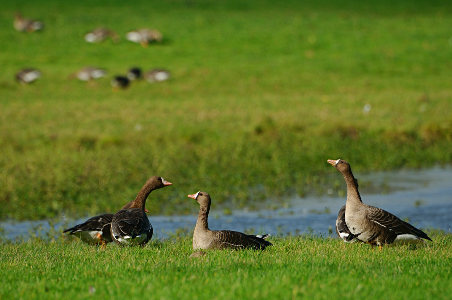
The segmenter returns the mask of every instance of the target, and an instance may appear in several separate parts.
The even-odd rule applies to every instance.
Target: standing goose
[[[269,235],[258,236],[254,235],[248,235],[240,232],[225,230],[213,231],[208,228],[208,216],[211,203],[211,199],[208,193],[200,191],[196,193],[188,196],[198,202],[200,206],[198,217],[193,236],[193,249],[223,249],[227,248],[236,249],[250,248],[255,249],[264,249],[268,246],[273,245],[264,239]]]
[[[152,191],[173,184],[160,177],[154,176],[149,178],[145,184],[141,189],[135,199],[130,205],[129,208],[123,209],[118,212],[113,216],[111,224],[111,235],[114,241],[122,245],[144,245],[150,240],[153,234],[153,229],[145,212],[145,206],[147,197]]]
[[[114,214],[107,213],[92,217],[83,223],[76,225],[63,231],[63,233],[69,233],[70,235],[74,235],[80,238],[84,242],[90,244],[100,244],[104,245],[104,244],[112,242],[111,233],[111,222]],[[121,209],[126,209],[131,206],[132,202],[127,203],[129,204],[124,205]]]
[[[336,232],[341,239],[345,242],[351,242],[355,241],[355,236],[351,233],[346,224],[345,219],[345,211],[346,205],[342,206],[338,213],[338,216],[336,222]]]
[[[360,241],[380,246],[402,240],[409,241],[417,241],[421,239],[431,240],[424,232],[416,228],[408,223],[401,220],[392,214],[382,209],[364,204],[361,199],[358,189],[357,181],[354,177],[349,163],[340,159],[335,160],[328,160],[328,163],[335,167],[343,176],[347,185],[347,197],[345,211],[345,219],[346,225],[352,234]]]

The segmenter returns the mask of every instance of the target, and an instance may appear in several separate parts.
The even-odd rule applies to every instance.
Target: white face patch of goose
[[[199,190],[194,196],[194,197],[196,200],[200,192]]]
[[[341,159],[337,159],[335,163],[335,166],[338,164]]]

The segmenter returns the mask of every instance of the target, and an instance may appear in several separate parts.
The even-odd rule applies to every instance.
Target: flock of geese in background
[[[133,67],[128,70],[126,75],[114,75],[111,81],[112,87],[116,89],[123,89],[128,87],[132,81],[144,79],[150,83],[162,82],[170,79],[171,75],[169,70],[157,68],[144,72],[138,67]],[[158,30],[142,28],[142,29],[134,30],[126,33],[126,39],[132,42],[141,44],[144,48],[153,43],[158,43],[162,42],[163,38],[162,34]],[[16,14],[14,21],[14,28],[20,32],[34,32],[44,30],[44,22],[25,18],[20,14]],[[106,28],[97,28],[92,31],[85,34],[84,38],[87,43],[98,43],[110,38],[115,43],[119,41],[119,35],[115,32]],[[84,67],[70,76],[70,78],[76,78],[82,81],[92,81],[106,76],[108,72],[104,69],[96,67]],[[33,82],[40,78],[42,74],[40,70],[33,68],[25,68],[16,73],[15,77],[17,81],[24,84],[28,84]]]
[[[346,203],[339,212],[336,223],[336,233],[346,242],[362,242],[381,247],[385,245],[400,241],[411,242],[423,242],[423,239],[432,241],[425,233],[390,213],[382,209],[364,204],[361,199],[358,189],[358,184],[353,174],[349,163],[340,159],[327,161],[343,175],[347,188],[347,196]],[[149,178],[137,195],[135,199],[125,205],[116,214],[104,214],[93,217],[85,222],[63,231],[77,236],[83,241],[90,244],[105,244],[114,241],[121,245],[144,245],[152,238],[153,228],[146,214],[145,204],[150,192],[173,184],[160,177],[154,176]],[[197,250],[206,249],[243,249],[247,248],[262,250],[273,244],[266,240],[269,235],[252,235],[230,230],[210,230],[208,226],[208,216],[211,204],[211,198],[208,193],[200,191],[187,196],[197,201],[200,207],[198,216],[193,235],[193,249]],[[194,254],[205,254],[202,252],[195,252]]]

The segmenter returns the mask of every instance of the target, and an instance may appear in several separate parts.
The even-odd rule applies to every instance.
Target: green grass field
[[[325,175],[333,172],[326,162],[328,158],[347,158],[357,172],[408,167],[423,167],[452,163],[452,35],[452,4],[448,1],[319,1],[133,1],[80,1],[74,2],[38,0],[4,2],[0,11],[0,64],[0,219],[38,219],[59,216],[63,213],[75,217],[115,210],[133,198],[148,176],[159,175],[174,183],[172,187],[151,195],[148,208],[153,214],[193,212],[193,204],[184,196],[200,189],[210,192],[216,203],[234,207],[254,206],[262,199],[279,199],[296,194],[303,195],[311,190],[333,183]],[[153,85],[143,82],[134,83],[128,90],[113,92],[106,77],[90,85],[69,79],[68,75],[87,65],[105,67],[111,75],[122,73],[132,66],[168,68],[173,76],[171,81]],[[158,28],[164,35],[164,43],[144,48],[123,39],[126,31],[142,27]],[[83,34],[100,25],[117,31],[123,37],[119,43],[86,44],[83,39]],[[14,31],[12,24],[16,10],[27,17],[44,20],[46,27],[43,32],[28,34]],[[43,78],[28,87],[14,82],[14,75],[22,66],[42,69]],[[367,103],[372,108],[366,113],[363,109]]]
[[[263,251],[209,251],[204,257],[190,258],[192,241],[188,238],[176,238],[163,242],[152,242],[144,247],[126,248],[110,245],[104,250],[78,242],[69,242],[59,238],[50,243],[37,240],[16,244],[0,244],[0,265],[2,272],[0,299],[73,299],[102,298],[125,299],[256,299],[355,299],[359,298],[374,299],[449,299],[452,292],[452,234],[430,234],[434,242],[418,247],[401,246],[385,248],[381,251],[366,244],[346,244],[337,239],[304,236],[300,237],[272,238],[274,245]]]

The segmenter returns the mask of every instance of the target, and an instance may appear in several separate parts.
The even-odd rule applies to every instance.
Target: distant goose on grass
[[[264,239],[269,235],[250,235],[235,231],[223,230],[213,231],[208,228],[208,215],[210,210],[211,200],[209,193],[199,191],[199,192],[187,196],[199,202],[200,208],[194,232],[193,237],[193,249],[223,249],[227,248],[236,249],[242,249],[246,248],[257,249],[264,249],[272,244]]]
[[[75,76],[78,79],[82,81],[89,81],[101,78],[105,76],[107,72],[103,69],[95,67],[84,67],[78,71],[74,74],[71,76]]]
[[[163,37],[162,38],[162,34],[157,30],[153,29],[142,28],[144,29],[140,29],[127,32],[126,37],[126,39],[132,42],[141,44],[144,48],[148,46],[148,44],[156,42],[161,42]]]
[[[17,13],[15,16],[14,23],[14,27],[17,31],[24,32],[33,32],[43,30],[44,26],[43,22],[42,21],[32,20],[24,18],[21,14]]]
[[[90,244],[104,244],[112,242],[111,231],[111,223],[113,216],[113,214],[108,213],[95,216],[89,219],[83,223],[76,225],[63,231],[63,233],[69,233],[70,235],[74,235],[80,238],[84,242]],[[131,206],[132,202],[129,202],[121,208],[126,209]]]
[[[108,38],[111,38],[113,42],[117,42],[119,41],[119,37],[114,31],[105,28],[99,27],[90,32],[86,33],[84,37],[85,41],[89,43],[98,43],[103,41]]]
[[[338,216],[336,222],[336,232],[341,239],[345,242],[351,242],[355,241],[355,236],[351,233],[346,224],[345,219],[345,209],[346,205],[342,206],[338,213]]]
[[[358,240],[375,245],[381,246],[385,244],[390,244],[394,242],[405,241],[419,241],[422,239],[431,240],[424,232],[416,228],[408,223],[401,220],[392,214],[382,209],[364,204],[361,199],[358,189],[357,181],[354,177],[349,163],[340,159],[335,160],[328,160],[328,163],[335,167],[343,176],[347,185],[347,197],[345,209],[345,223],[349,230]]]
[[[140,79],[143,77],[141,68],[135,67],[131,67],[133,68],[130,68],[127,74],[128,79],[132,81]]]
[[[115,75],[111,81],[111,86],[115,89],[123,89],[127,88],[130,84],[130,81],[128,77],[121,75]]]
[[[124,245],[144,245],[152,238],[153,232],[153,228],[145,212],[145,208],[146,200],[151,192],[157,189],[159,189],[172,184],[161,177],[154,176],[149,178],[138,194],[135,199],[127,209],[122,209],[113,216],[111,224],[111,235],[113,240],[119,244]]]
[[[147,72],[146,72],[144,76],[147,82],[148,81],[150,83],[161,82],[170,79],[171,75],[169,71],[164,69],[153,69]]]
[[[17,81],[24,84],[28,84],[33,82],[40,78],[41,77],[41,73],[39,70],[32,68],[25,68],[16,73],[15,77]]]

